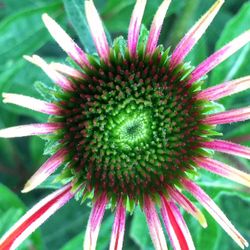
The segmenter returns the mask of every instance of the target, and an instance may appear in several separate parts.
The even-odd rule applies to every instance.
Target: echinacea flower
[[[248,246],[247,242],[235,228],[215,203],[194,181],[201,168],[244,185],[250,188],[250,175],[212,158],[213,152],[217,151],[250,159],[250,148],[217,138],[216,125],[242,121],[250,119],[250,107],[218,112],[216,101],[222,98],[250,88],[250,76],[222,83],[214,87],[202,89],[206,74],[250,41],[250,31],[246,31],[209,57],[195,68],[184,62],[185,58],[201,37],[220,9],[224,1],[218,0],[187,33],[171,54],[161,45],[157,45],[165,15],[171,0],[164,0],[157,11],[149,31],[141,25],[146,0],[137,0],[132,15],[128,31],[128,38],[118,37],[109,45],[101,20],[92,0],[85,0],[85,7],[87,20],[98,54],[92,55],[85,53],[52,18],[45,13],[42,18],[51,35],[72,60],[72,66],[56,63],[49,64],[37,55],[25,56],[25,59],[38,66],[52,79],[56,86],[48,90],[52,98],[45,101],[26,96],[10,93],[3,93],[3,101],[21,106],[50,115],[47,123],[23,125],[0,130],[0,137],[8,138],[35,135],[39,135],[49,141],[46,151],[52,155],[30,179],[24,187],[23,192],[31,191],[63,165],[61,173],[57,179],[66,185],[43,199],[22,217],[0,240],[0,250],[15,249],[36,229],[49,217],[72,198],[91,199],[92,209],[87,227],[83,249],[88,250],[95,249],[102,220],[107,206],[115,211],[114,222],[109,249],[122,250],[125,229],[126,211],[132,212],[136,206],[140,206],[145,215],[154,247],[158,250],[166,250],[167,246],[159,214],[161,214],[162,220],[174,249],[195,249],[190,233],[179,209],[181,207],[198,220],[202,227],[207,226],[205,217],[195,204],[188,199],[184,193],[190,193],[213,217],[241,248]]]

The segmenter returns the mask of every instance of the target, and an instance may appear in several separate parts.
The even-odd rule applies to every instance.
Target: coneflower
[[[39,135],[49,141],[46,152],[50,152],[51,156],[30,179],[22,191],[27,192],[35,188],[60,167],[64,166],[58,179],[67,184],[41,201],[23,216],[0,240],[0,250],[15,249],[50,216],[77,194],[82,200],[91,199],[92,209],[87,227],[83,249],[88,250],[95,249],[100,228],[107,204],[115,213],[110,245],[110,249],[122,249],[125,227],[126,211],[132,212],[136,206],[140,206],[144,213],[155,249],[166,250],[167,246],[159,213],[174,249],[195,249],[190,233],[178,207],[181,207],[197,219],[203,228],[207,226],[205,218],[199,209],[183,193],[190,193],[213,217],[242,249],[249,245],[210,197],[193,181],[201,168],[244,185],[250,187],[250,175],[212,158],[212,152],[216,151],[250,159],[250,148],[216,138],[220,133],[216,132],[216,125],[242,121],[250,119],[250,107],[248,107],[215,113],[218,106],[214,101],[250,88],[250,76],[223,83],[207,89],[202,88],[207,73],[250,41],[250,31],[245,32],[216,52],[195,68],[184,62],[185,58],[203,34],[216,15],[224,1],[218,0],[187,33],[174,50],[172,54],[161,45],[157,45],[163,22],[171,0],[164,0],[157,11],[149,31],[141,25],[146,0],[137,0],[132,15],[128,31],[128,38],[118,37],[109,45],[101,20],[92,0],[85,0],[86,15],[98,56],[87,54],[78,46],[52,18],[45,13],[42,18],[51,35],[72,60],[72,66],[55,63],[49,64],[37,55],[25,56],[27,60],[39,66],[52,80],[57,86],[48,90],[52,98],[45,101],[26,96],[9,93],[3,93],[3,102],[19,105],[49,115],[48,123],[23,125],[0,130],[0,137],[6,138]]]

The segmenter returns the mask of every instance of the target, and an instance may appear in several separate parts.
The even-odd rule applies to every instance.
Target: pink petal
[[[140,32],[140,30],[142,19],[144,12],[146,4],[146,0],[137,0],[132,15],[130,22],[128,33],[128,48],[131,56],[135,56],[136,54],[137,45]]]
[[[224,214],[220,209],[208,195],[198,186],[194,183],[188,180],[183,179],[182,182],[183,186],[198,200],[201,204],[211,215],[217,222],[239,246],[243,249],[248,246],[247,242],[240,234],[235,228]]]
[[[149,36],[147,44],[146,51],[147,53],[152,54],[155,49],[157,45],[162,27],[165,16],[168,8],[170,4],[171,0],[164,0],[160,6],[159,7],[155,15],[150,29]]]
[[[178,223],[174,213],[173,214],[172,208],[169,203],[163,195],[161,198],[161,205],[162,203],[161,211],[162,217],[172,245],[174,249],[175,250],[188,250],[189,248],[186,240],[182,230],[181,229]]]
[[[183,60],[186,56],[192,49],[202,36],[205,32],[208,27],[213,20],[216,15],[224,2],[224,0],[217,0],[213,6],[203,15],[197,23],[193,26],[179,43],[175,49],[172,55],[170,63],[172,69],[173,68],[183,61]]]
[[[30,210],[0,239],[0,250],[14,250],[31,234],[42,224],[52,215],[60,208],[66,204],[74,195],[71,191],[71,184],[69,184],[64,187],[51,194],[43,199]]]
[[[192,237],[187,226],[185,221],[182,215],[177,207],[174,203],[175,202],[169,202],[170,207],[175,218],[184,236],[188,246],[188,249],[192,250],[192,249],[194,250],[195,248],[192,238]],[[182,245],[181,246],[182,248]]]
[[[84,249],[89,250],[95,250],[98,236],[101,224],[104,214],[107,203],[108,202],[107,197],[105,193],[103,193],[96,201],[92,209],[90,217],[88,223],[87,229],[85,235],[84,245]]]
[[[225,164],[220,162],[213,159],[207,158],[195,158],[194,160],[198,165],[200,167],[212,172],[221,176],[229,179],[235,182],[237,182],[248,187],[250,187],[250,175],[239,170],[231,167]]]
[[[88,60],[85,54],[81,49],[57,23],[47,14],[43,14],[42,17],[44,23],[51,35],[62,49],[74,60],[81,66],[87,65],[88,67],[89,63]]]
[[[108,43],[105,32],[103,27],[102,22],[93,2],[93,0],[87,0],[89,1],[85,1],[85,10],[86,16],[95,45],[100,56],[101,57],[106,61],[108,59],[110,52]]]
[[[3,102],[5,103],[9,103],[18,105],[32,110],[47,114],[54,115],[59,115],[60,113],[60,108],[56,105],[55,104],[46,102],[35,98],[17,94],[7,93],[3,93]]]
[[[40,135],[49,134],[53,133],[62,128],[62,124],[58,123],[36,123],[38,124],[33,124],[17,126],[4,129],[1,129],[0,132],[0,138],[11,138],[28,136],[35,135]]]
[[[122,250],[124,235],[125,229],[126,211],[125,206],[124,208],[122,198],[118,203],[116,211],[115,220],[113,226],[111,239],[110,246],[109,250]]]
[[[209,115],[205,118],[203,122],[206,124],[215,125],[220,124],[224,124],[243,121],[250,119],[250,107],[246,107],[246,108],[235,109],[227,111]]]
[[[144,200],[144,212],[146,217],[149,230],[154,246],[156,250],[168,250],[165,238],[161,225],[158,215],[154,206],[154,204],[150,198],[149,197],[145,197]]]
[[[171,187],[168,187],[168,192],[172,199],[181,206],[189,213],[193,216],[198,220],[202,227],[206,228],[207,227],[207,223],[205,218],[201,211],[185,196],[180,192],[176,189]]]
[[[250,30],[248,30],[236,38],[226,45],[221,49],[213,54],[204,61],[199,65],[197,66],[195,70],[191,73],[189,82],[187,83],[191,84],[198,80],[218,65],[240,49],[250,41]]]
[[[36,65],[42,69],[51,79],[52,80],[62,88],[65,90],[70,91],[74,90],[72,83],[72,82],[62,75],[56,71],[40,57],[36,55],[31,56],[33,57],[28,56],[24,56],[25,59],[30,62]]]
[[[45,180],[54,172],[55,172],[58,167],[65,161],[65,157],[68,153],[68,150],[64,149],[61,149],[46,161],[38,170],[28,181],[25,185],[24,189],[21,191],[24,193],[28,192],[32,190],[42,183]]]
[[[81,79],[85,77],[83,73],[71,67],[64,64],[58,63],[52,63],[50,64],[51,68],[52,68],[56,71],[58,71],[58,72],[71,77],[77,79]]]
[[[220,152],[233,155],[239,156],[245,158],[250,159],[250,148],[245,146],[240,145],[232,142],[221,140],[212,140],[214,141],[204,142],[201,145],[201,146],[207,148]]]
[[[222,84],[216,85],[218,86],[211,87],[200,92],[198,94],[196,98],[199,100],[204,100],[202,99],[213,101],[217,100],[230,95],[235,94],[250,88],[250,76],[246,76],[232,81],[226,82]]]

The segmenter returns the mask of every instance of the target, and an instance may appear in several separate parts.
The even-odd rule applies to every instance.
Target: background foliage
[[[0,0],[0,92],[12,92],[39,97],[32,84],[38,80],[50,84],[49,80],[39,69],[23,60],[22,55],[36,53],[48,60],[64,61],[66,56],[58,47],[47,32],[41,20],[41,14],[47,12],[59,22],[67,31],[86,51],[91,52],[95,51],[86,22],[84,13],[83,0]],[[45,185],[31,193],[23,195],[20,191],[26,181],[45,159],[42,155],[44,142],[37,137],[8,140],[0,139],[0,214],[0,236],[30,207],[56,187]],[[82,248],[82,242],[90,209],[88,204],[79,205],[76,201],[71,201],[47,222],[22,245],[21,249],[77,250]],[[227,0],[219,14],[205,35],[188,57],[195,66],[214,51],[244,31],[250,28],[250,1],[242,0]],[[249,190],[217,177],[205,173],[198,181],[203,188],[213,197],[243,235],[250,241],[250,222],[249,218],[250,201]],[[173,0],[165,21],[160,41],[166,46],[174,47],[187,30],[209,7],[215,1],[211,0]],[[134,0],[95,0],[96,4],[111,38],[119,34],[126,35]],[[214,249],[239,249],[232,241],[207,214],[208,227],[205,231],[191,218],[185,214],[186,219],[195,242],[197,249],[209,250]],[[250,50],[247,46],[215,69],[209,76],[207,84],[214,85],[221,82],[250,74]],[[128,216],[126,230],[124,249],[136,250],[140,249],[147,250],[153,249],[147,230],[143,213],[138,209],[133,216]],[[47,116],[10,105],[4,105],[0,102],[0,128],[5,127],[39,121],[45,121]],[[250,146],[250,122],[221,127],[226,138]],[[98,250],[107,249],[108,247],[113,218],[111,214],[107,213],[98,240]],[[223,99],[223,104],[227,107],[242,107],[250,104],[249,91],[232,97]],[[149,0],[147,6],[143,21],[148,27],[161,0]],[[226,157],[218,154],[217,157],[239,168],[249,172],[249,161],[233,157]]]

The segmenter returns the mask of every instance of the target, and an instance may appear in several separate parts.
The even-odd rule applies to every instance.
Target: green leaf
[[[216,245],[218,244],[218,239],[222,232],[222,231],[217,223],[210,214],[209,214],[205,211],[203,211],[207,221],[208,227],[205,229],[200,226],[198,226],[199,228],[198,234],[198,239],[196,245],[197,247],[198,245],[199,249],[207,250],[216,249]]]
[[[213,250],[220,249],[218,246],[220,236],[224,233],[220,226],[206,210],[199,204],[196,206],[200,208],[206,219],[208,225],[207,228],[203,228],[191,215],[185,212],[183,214],[193,240],[194,244],[197,249],[209,250]],[[220,206],[220,196],[215,196],[217,197],[213,197],[213,198],[216,203],[216,204]]]
[[[243,64],[241,66],[236,75],[236,77],[241,77],[249,74],[250,70],[250,65],[249,60],[244,60]],[[250,50],[249,50],[247,55],[246,58],[250,58]]]
[[[133,0],[121,1],[113,0],[109,0],[106,5],[102,13],[102,17],[104,21],[105,24],[110,32],[127,32],[130,20],[135,3],[135,1]],[[154,1],[147,1],[147,3],[143,19],[143,24],[144,24],[148,27],[152,21],[153,17],[155,14],[162,0],[156,0]],[[168,16],[180,10],[183,5],[183,1],[174,0],[171,4],[167,13],[167,17]]]
[[[62,188],[63,185],[61,183],[57,182],[55,182],[56,178],[60,175],[58,174],[54,174],[50,176],[49,176],[44,182],[37,187],[37,189],[46,189],[59,190],[57,189]]]
[[[97,250],[102,250],[107,248],[110,242],[111,233],[114,219],[114,216],[112,215],[108,216],[110,217],[106,217],[101,226],[100,232],[98,237]]]
[[[249,229],[250,227],[250,220],[248,219],[249,213],[250,198],[249,196],[244,198],[236,196],[236,195],[225,193],[220,196],[220,206],[223,211],[227,216],[232,223],[248,242],[250,241]],[[218,247],[217,249],[224,250],[230,249],[231,250],[235,250],[239,249],[239,246],[235,243],[234,243],[232,239],[223,232],[220,237]]]
[[[95,52],[95,48],[88,26],[85,14],[84,4],[84,0],[63,0],[64,4],[68,17],[72,24],[81,42],[84,46],[86,52],[91,53]]]
[[[15,12],[26,8],[35,7],[40,7],[50,2],[52,0],[35,0],[37,1],[31,0],[20,1],[12,0],[3,0],[5,14],[12,14],[10,13]]]
[[[217,50],[230,41],[235,38],[242,33],[250,28],[249,15],[250,17],[250,2],[244,4],[240,10],[227,24],[221,36],[216,45],[216,50]],[[242,49],[213,70],[211,81],[212,85],[228,80],[232,79],[236,74],[246,58],[248,52],[250,47],[249,44]]]
[[[0,219],[1,223],[0,232],[0,237],[13,225],[25,212],[25,206],[19,198],[10,190],[6,187],[4,185],[0,184],[0,194],[1,192],[0,201]],[[31,249],[33,248],[38,250],[43,248],[42,247],[41,236],[39,232],[35,232],[26,240],[24,242],[19,249],[22,250]]]
[[[81,249],[82,249],[83,243],[83,233],[81,233],[79,234],[69,241],[61,250],[69,250],[76,249],[74,250]]]
[[[246,187],[227,179],[207,171],[202,169],[199,169],[200,178],[196,181],[197,186],[198,185],[208,193],[210,197],[214,198],[218,196],[221,193],[229,193],[237,195],[243,198],[249,196],[249,193],[247,188]],[[231,166],[236,168],[238,167],[237,163],[242,165],[242,169],[244,165],[245,167],[244,161],[247,161],[244,159],[240,159],[239,157],[239,162],[236,161],[236,158],[231,159],[226,156],[228,155],[219,154],[215,154],[217,155],[216,159]],[[243,160],[242,162],[240,161]]]
[[[55,18],[60,19],[63,17],[63,13],[60,0],[56,0],[46,6],[33,8],[27,10],[21,11],[4,19],[0,24],[0,65],[4,64],[8,61],[19,59],[22,55],[26,54],[30,54],[34,52],[41,47],[51,38],[43,23],[41,19],[41,15],[45,12],[49,13],[51,15]]]
[[[153,250],[154,249],[152,244],[148,229],[144,213],[137,207],[134,212],[130,230],[129,235],[130,233],[130,236],[134,241],[140,248],[141,249]]]
[[[22,60],[18,60],[9,62],[0,69],[0,93],[6,92],[15,93],[26,95],[41,99],[41,97],[37,91],[35,90],[34,83],[37,79],[43,80],[47,80],[47,77],[41,69],[21,59]],[[29,116],[43,122],[47,120],[47,115],[14,105],[10,104],[4,104],[0,102],[1,113],[3,118],[3,113],[6,113],[6,115],[9,115],[11,111],[13,115],[22,115]],[[10,120],[8,119],[2,119],[5,121]]]
[[[208,56],[208,50],[206,42],[205,35],[204,37],[200,39],[200,40],[197,44],[191,51],[188,55],[186,59],[187,62],[190,61],[192,65],[197,65],[207,58]]]
[[[250,139],[249,135],[250,127],[250,123],[248,122],[246,122],[228,131],[225,135],[226,139],[227,139],[231,140],[236,141],[241,144],[243,144],[250,147]]]
[[[32,165],[35,166],[35,169],[38,169],[43,162],[47,159],[47,157],[43,157],[44,145],[44,140],[43,140],[39,137],[32,137],[30,138],[29,139],[29,146],[30,154],[32,162]],[[34,171],[33,169],[32,171]]]
[[[202,209],[207,221],[208,227],[204,229],[193,219],[191,215],[185,213],[184,216],[189,229],[197,249],[211,250],[236,250],[240,248],[233,240],[221,227],[213,218],[212,216]],[[250,237],[248,233],[250,225],[250,222],[246,218],[249,209],[249,205],[250,199],[245,197],[246,198],[239,197],[233,194],[227,193],[222,193],[214,199],[215,202],[236,228],[243,236],[249,242]],[[200,204],[197,206],[201,208]]]
[[[100,232],[98,237],[97,246],[97,250],[102,250],[107,248],[109,244],[110,240],[111,232],[113,221],[113,216],[107,216],[109,217],[105,218],[101,226]],[[83,237],[85,233],[80,233],[80,234],[76,236],[67,243],[61,250],[67,250],[78,249],[82,249],[84,238],[85,237]]]

